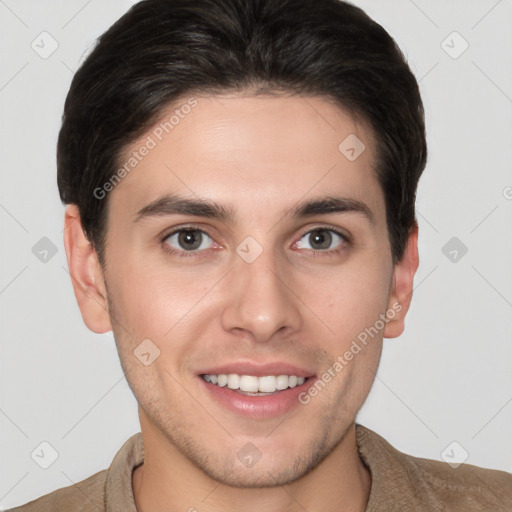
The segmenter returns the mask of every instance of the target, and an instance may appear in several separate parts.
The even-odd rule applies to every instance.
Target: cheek
[[[126,365],[131,365],[131,369],[140,376],[136,379],[139,387],[155,386],[156,388],[173,384],[165,368],[174,368],[173,373],[177,379],[182,373],[187,371],[188,355],[198,353],[204,335],[218,318],[218,309],[212,302],[215,298],[214,288],[220,277],[214,272],[173,270],[155,264],[135,265],[125,260],[110,277],[113,285],[108,287],[115,307],[115,314],[124,328],[118,328],[116,334],[119,352]],[[152,342],[148,345],[159,355],[155,362],[145,369],[134,356],[142,342],[146,339]],[[123,278],[130,275],[130,279]]]
[[[145,258],[137,258],[132,262],[125,260],[111,276],[112,292],[116,299],[116,304],[122,314],[141,335],[145,333],[162,336],[177,322],[187,314],[208,290],[208,283],[215,280],[210,278],[206,279],[199,274],[168,269],[159,265],[147,262],[141,266],[140,262]]]
[[[326,387],[326,392],[318,392],[324,397],[315,404],[320,415],[326,403],[330,403],[339,418],[353,417],[360,408],[372,386],[381,356],[384,322],[381,317],[386,313],[389,291],[387,271],[377,265],[373,267],[364,265],[360,268],[342,269],[338,275],[325,282],[323,289],[317,288],[317,293],[310,293],[308,299],[312,309],[321,313],[317,314],[331,330],[331,335],[323,337],[323,345],[330,358],[330,362],[324,369],[322,380],[329,381]]]
[[[340,266],[338,271],[330,273],[327,279],[323,279],[307,286],[307,303],[321,317],[334,333],[337,339],[347,340],[358,335],[361,331],[374,325],[381,314],[385,313],[387,307],[389,292],[389,270],[384,265],[370,261],[366,263]]]

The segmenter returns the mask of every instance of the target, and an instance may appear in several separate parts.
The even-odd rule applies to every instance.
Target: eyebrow
[[[224,206],[209,200],[197,199],[191,199],[173,194],[167,194],[158,198],[147,205],[137,212],[134,222],[138,222],[144,218],[164,216],[178,214],[216,219],[226,222],[231,221],[235,218],[235,212],[233,208],[229,206]]]
[[[156,199],[138,211],[135,216],[134,223],[146,218],[166,216],[179,214],[198,217],[203,217],[234,223],[236,218],[236,210],[230,205],[222,205],[210,200],[202,199],[191,199],[174,194],[166,194]],[[357,199],[339,196],[326,196],[308,200],[297,204],[287,213],[285,217],[296,218],[302,218],[315,215],[322,215],[334,213],[358,213],[363,215],[370,223],[375,224],[375,216],[367,204]]]
[[[368,205],[362,201],[353,198],[334,196],[329,196],[310,200],[299,204],[288,214],[293,218],[300,218],[315,215],[320,215],[332,213],[358,213],[363,215],[369,221],[374,225],[375,221],[374,214]]]

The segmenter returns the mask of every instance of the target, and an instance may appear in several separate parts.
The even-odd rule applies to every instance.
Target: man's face
[[[215,480],[237,486],[261,486],[287,483],[308,472],[339,444],[369,392],[380,357],[383,333],[380,318],[389,309],[393,270],[386,221],[384,197],[373,170],[375,148],[367,128],[345,112],[321,98],[232,96],[196,97],[198,103],[166,134],[158,123],[126,150],[126,160],[151,138],[156,144],[110,194],[105,275],[113,330],[126,377],[138,401],[142,427],[174,453],[187,458]],[[272,377],[268,379],[243,378],[246,385],[293,385],[297,379],[271,379],[282,374],[310,377],[304,384],[262,396],[251,396],[205,381],[202,374],[232,374]],[[220,218],[205,210],[176,213],[171,205],[142,209],[166,195],[221,205],[227,216]],[[366,205],[369,215],[359,210],[325,210],[325,203],[294,216],[298,205],[328,198],[343,198]],[[381,329],[350,360],[332,370],[360,333],[377,325]],[[351,134],[367,147],[354,161],[349,147],[344,154],[338,147]],[[313,397],[306,391],[330,368],[333,376]],[[179,104],[161,116],[166,122]]]

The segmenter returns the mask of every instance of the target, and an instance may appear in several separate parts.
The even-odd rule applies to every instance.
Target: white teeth
[[[259,381],[258,377],[246,375],[242,375],[241,377],[240,375],[240,383],[239,388],[241,391],[250,392],[258,392],[259,390]]]
[[[234,390],[239,389],[240,385],[240,376],[237,374],[229,374],[228,376],[228,380],[227,384],[229,388]]]
[[[259,377],[250,375],[226,374],[215,375],[211,374],[209,375],[203,375],[203,379],[207,382],[218,385],[220,387],[227,387],[233,390],[238,390],[247,393],[271,393],[304,384],[306,379],[303,377],[298,377],[294,375],[280,375],[276,376],[272,375]]]
[[[276,389],[276,377],[274,376],[262,376],[264,377],[259,377],[259,390],[262,392],[274,392]]]
[[[289,377],[286,375],[279,375],[276,380],[276,386],[277,390],[283,390],[287,388],[288,386],[289,381]]]

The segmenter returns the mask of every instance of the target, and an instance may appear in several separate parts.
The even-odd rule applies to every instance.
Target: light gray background
[[[429,161],[418,190],[420,265],[415,282],[416,287],[405,334],[397,340],[386,340],[381,366],[373,389],[358,421],[377,431],[399,449],[414,455],[441,460],[447,446],[450,455],[468,452],[468,463],[512,472],[512,336],[512,171],[512,0],[361,0],[355,1],[390,32],[407,56],[420,84],[427,114]],[[2,59],[0,70],[1,146],[0,232],[2,243],[0,281],[1,334],[0,403],[1,452],[0,506],[5,509],[81,480],[107,467],[125,439],[139,430],[136,403],[123,376],[111,335],[94,335],[84,326],[72,291],[62,240],[63,212],[56,186],[55,147],[64,99],[74,71],[95,39],[135,2],[122,0],[31,0],[0,0],[0,31]],[[47,469],[42,469],[30,455],[45,440],[58,451],[58,459]],[[31,250],[42,237],[48,237],[58,250],[45,264]],[[441,250],[455,236],[469,249],[453,263]],[[31,48],[32,41],[48,51],[52,44],[45,31],[59,43],[56,51],[45,60]],[[451,32],[457,31],[470,47],[456,59],[465,41]]]

